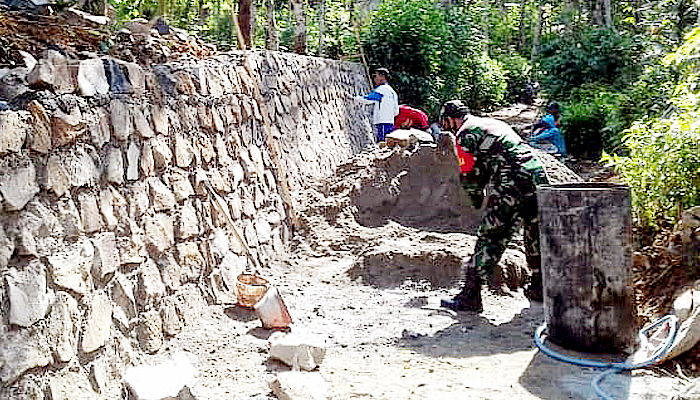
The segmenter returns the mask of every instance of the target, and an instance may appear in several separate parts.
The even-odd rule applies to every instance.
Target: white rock
[[[261,243],[270,243],[272,237],[271,235],[272,229],[270,225],[266,220],[262,219],[258,219],[255,224],[255,230],[257,234],[258,242]]]
[[[106,276],[115,272],[119,264],[119,255],[116,244],[116,236],[112,231],[93,237],[92,241],[95,251],[95,260],[93,270],[93,276],[101,280],[105,278]]]
[[[30,113],[26,111],[0,111],[0,142],[0,156],[12,152],[19,152],[22,148],[25,141],[28,135],[29,127]]]
[[[51,118],[52,126],[52,145],[56,147],[74,143],[78,138],[81,135],[85,132],[86,126],[83,116],[79,108],[76,106],[71,109],[69,114],[64,113],[63,111],[59,109],[55,111]]]
[[[162,279],[164,284],[168,290],[172,291],[176,291],[180,288],[181,284],[181,276],[180,267],[172,254],[168,252],[168,254],[161,258],[157,261],[161,274]]]
[[[63,56],[59,51],[53,50],[47,50],[43,57],[37,63],[27,76],[27,80],[30,86],[50,86],[56,94],[73,93],[77,87],[77,72],[67,57]]]
[[[136,130],[141,137],[146,138],[151,138],[155,136],[155,134],[146,116],[140,108],[137,107],[132,110],[133,112],[134,123]]]
[[[162,169],[170,165],[172,160],[172,153],[167,143],[167,139],[162,136],[158,136],[151,141],[153,157],[156,169]]]
[[[73,187],[94,186],[98,181],[100,176],[100,172],[95,162],[95,160],[86,147],[77,147],[67,154],[63,154],[63,164],[67,171],[68,171],[70,183]]]
[[[153,106],[151,110],[152,118],[155,129],[156,132],[160,134],[167,135],[169,126],[168,119],[168,111],[165,109],[157,106]]]
[[[229,165],[229,174],[232,180],[232,187],[235,189],[245,178],[245,173],[242,166],[236,162]]]
[[[124,183],[124,166],[123,159],[121,151],[118,147],[109,146],[107,152],[105,164],[105,174],[107,181],[115,184],[120,185]]]
[[[145,232],[145,241],[149,251],[159,255],[169,248],[174,244],[174,231],[172,219],[167,215],[162,213],[158,213],[154,216],[145,218],[145,224],[144,228]]]
[[[124,378],[129,389],[135,400],[166,400],[179,398],[179,393],[187,388],[192,388],[196,384],[197,376],[197,366],[191,361],[197,357],[188,353],[176,352],[171,359],[156,365],[142,365],[127,369]]]
[[[61,157],[57,155],[53,155],[49,157],[46,169],[47,173],[46,180],[46,185],[48,190],[52,190],[56,195],[60,197],[67,193],[71,186],[70,183],[70,177],[68,172],[64,165]]]
[[[130,214],[132,217],[139,217],[145,213],[148,209],[150,205],[148,192],[149,188],[147,182],[142,181],[138,181],[133,183],[130,189]]]
[[[25,330],[10,331],[0,336],[0,381],[5,385],[16,380],[26,371],[38,367],[42,367],[47,365],[53,361],[50,348],[46,340],[38,335],[35,331],[25,329]]]
[[[63,199],[58,202],[58,217],[61,224],[62,224],[65,235],[70,238],[76,237],[81,235],[83,231],[82,226],[77,208],[71,198]]]
[[[5,230],[0,223],[0,270],[3,270],[8,264],[9,260],[10,260],[15,249],[15,242],[9,239],[5,233]]]
[[[111,124],[113,129],[114,137],[120,141],[126,141],[132,133],[133,125],[131,113],[128,105],[117,99],[113,99],[110,103]]]
[[[172,298],[166,298],[160,308],[160,315],[162,320],[163,326],[163,332],[169,336],[173,336],[179,333],[183,326],[182,321],[180,317],[175,303]]]
[[[90,133],[93,144],[99,149],[106,143],[109,142],[111,136],[110,115],[104,108],[97,108],[93,120],[89,126]]]
[[[49,264],[54,284],[61,287],[71,290],[82,295],[86,294],[91,290],[93,283],[91,274],[92,266],[94,259],[94,250],[92,244],[88,241],[83,241],[69,247],[68,249],[61,253],[47,257]]]
[[[114,213],[114,195],[110,187],[100,190],[99,199],[99,205],[100,211],[106,225],[107,229],[113,230],[117,227],[118,221]]]
[[[52,400],[97,400],[98,396],[93,390],[88,378],[84,374],[68,370],[64,370],[51,377],[48,385],[50,394]]]
[[[186,171],[177,169],[171,173],[169,177],[171,186],[172,186],[176,201],[180,202],[194,195],[194,190],[191,184],[188,176]]]
[[[152,175],[155,169],[155,163],[154,156],[152,148],[150,141],[145,141],[142,146],[140,164],[139,162],[141,173],[142,171],[143,176],[147,177]]]
[[[103,61],[100,59],[89,59],[80,61],[78,69],[77,82],[81,95],[89,97],[98,94],[107,94],[109,91],[109,84],[105,72]]]
[[[176,247],[177,249],[178,263],[181,268],[181,274],[184,280],[189,281],[197,281],[199,278],[204,267],[205,262],[203,256],[202,256],[196,243],[190,242],[178,243]]]
[[[112,317],[112,305],[106,294],[100,292],[93,296],[90,301],[89,308],[89,312],[85,324],[82,339],[82,349],[84,353],[91,353],[104,345],[110,337],[110,333]]]
[[[33,163],[27,156],[19,156],[15,157],[7,156],[0,163],[0,192],[4,198],[5,211],[14,211],[21,210],[40,190],[39,186],[36,179],[36,171]]]
[[[249,247],[258,247],[258,241],[257,236],[254,225],[250,220],[245,220],[244,236],[246,243]]]
[[[139,287],[137,299],[139,304],[145,307],[156,302],[166,293],[166,289],[162,281],[160,273],[158,268],[152,260],[149,260],[141,266],[139,277]]]
[[[176,204],[175,197],[168,187],[157,177],[152,177],[147,180],[149,184],[152,207],[157,211],[165,211],[172,210]]]
[[[80,214],[82,226],[86,233],[92,233],[100,230],[103,226],[103,222],[97,203],[96,197],[90,193],[80,193],[78,196],[78,201],[80,209]]]
[[[31,149],[41,153],[48,153],[51,149],[51,139],[52,135],[51,130],[51,121],[50,116],[41,103],[36,100],[32,100],[27,106],[32,116],[32,129],[30,131],[29,145]]]
[[[141,314],[140,317],[138,333],[138,337],[141,348],[145,351],[152,354],[157,352],[162,347],[164,338],[163,337],[162,321],[158,311],[153,310]]]
[[[65,292],[58,292],[56,295],[56,300],[51,307],[48,317],[48,323],[46,329],[46,335],[50,340],[53,353],[56,359],[61,362],[69,362],[77,355],[78,329],[80,322],[80,314],[76,300]]]
[[[310,335],[305,335],[294,333],[275,332],[269,337],[270,347],[270,357],[279,360],[288,365],[294,367],[296,362],[298,367],[304,370],[309,371],[313,370],[320,365],[325,355],[326,349],[325,339],[318,336]]]
[[[129,146],[127,152],[127,180],[137,180],[139,177],[139,161],[141,150],[136,142],[132,141]]]
[[[320,373],[316,372],[290,371],[286,371],[278,373],[276,379],[269,384],[269,385],[277,399],[282,400],[328,400],[329,386]]]
[[[178,237],[182,239],[188,239],[195,236],[199,234],[199,222],[196,211],[191,201],[186,201],[182,208],[180,212],[180,218],[178,226]]]
[[[37,262],[33,262],[21,270],[14,268],[10,269],[6,279],[8,291],[9,305],[9,323],[27,328],[45,317],[52,299],[52,294],[47,290],[46,273],[43,264]]]
[[[262,178],[264,173],[264,164],[261,151],[259,147],[253,144],[249,148],[250,159],[253,163],[255,167],[256,172],[256,176]]]
[[[195,154],[189,139],[184,136],[180,134],[175,134],[175,152],[176,164],[178,167],[185,168],[191,165],[195,157]]]
[[[131,319],[136,317],[136,304],[132,284],[127,277],[120,273],[117,273],[109,286],[109,290],[110,296],[116,308],[120,308],[127,317]]]

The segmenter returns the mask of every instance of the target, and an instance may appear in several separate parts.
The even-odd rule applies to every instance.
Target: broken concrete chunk
[[[55,111],[52,117],[52,145],[55,147],[71,144],[75,142],[81,134],[85,133],[86,125],[79,107],[75,106],[70,110],[70,114],[65,113],[59,109]]]
[[[8,292],[9,306],[9,323],[27,328],[45,317],[52,299],[52,294],[47,290],[46,274],[44,265],[37,261],[32,263],[21,269],[11,268],[6,278]]]
[[[48,385],[50,394],[52,400],[97,400],[98,396],[93,390],[88,378],[82,372],[75,372],[68,370],[63,370],[51,378]]]
[[[4,157],[0,163],[0,192],[4,198],[4,206],[7,211],[14,211],[21,210],[40,190],[39,186],[36,179],[36,172],[34,164],[28,157],[20,155],[12,155]]]
[[[158,311],[153,310],[141,314],[139,323],[138,336],[139,343],[142,349],[147,352],[152,354],[157,352],[162,347],[164,338],[163,337],[162,321]]]
[[[290,371],[286,371],[278,373],[276,379],[268,385],[278,400],[329,400],[329,386],[320,373],[316,372]]]
[[[98,94],[107,94],[109,91],[109,84],[105,72],[103,60],[99,59],[89,59],[80,61],[78,69],[77,82],[81,95],[88,97]]]
[[[47,257],[49,264],[52,278],[55,285],[71,290],[81,295],[87,294],[91,289],[93,284],[91,272],[94,259],[94,250],[92,244],[88,240],[71,245],[66,251]]]
[[[310,335],[304,335],[293,333],[275,332],[269,337],[270,347],[270,357],[281,361],[290,366],[295,367],[295,365],[304,370],[310,371],[319,366],[325,356],[326,348],[325,340],[321,337]]]
[[[197,378],[197,368],[195,362],[196,356],[183,352],[177,352],[169,359],[157,365],[141,365],[127,369],[124,378],[131,395],[136,400],[156,400],[185,399],[180,395],[194,386]]]
[[[26,111],[0,111],[0,156],[12,152],[19,152],[22,148],[29,131],[30,125],[29,126],[30,113]]]

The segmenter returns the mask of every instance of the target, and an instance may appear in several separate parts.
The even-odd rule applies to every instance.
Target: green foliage
[[[624,84],[627,77],[636,76],[635,69],[638,64],[634,61],[641,51],[640,44],[628,37],[620,35],[614,31],[598,28],[594,28],[574,32],[567,35],[557,35],[549,39],[543,47],[540,62],[543,87],[553,95],[567,94],[573,89],[583,85],[595,83],[609,85],[617,85]]]
[[[465,58],[460,75],[458,77],[459,87],[458,89],[460,97],[466,101],[468,106],[472,109],[481,110],[489,110],[497,106],[505,103],[508,83],[506,79],[507,72],[502,67],[500,63],[496,60],[492,59],[487,55],[482,53],[475,56]]]
[[[696,28],[687,35],[684,44],[674,53],[666,57],[665,64],[677,66],[680,73],[674,96],[671,101],[672,106],[666,116],[640,119],[624,133],[623,143],[629,153],[625,156],[615,155],[605,155],[603,159],[614,165],[622,175],[623,180],[633,188],[633,205],[635,214],[643,225],[654,225],[666,218],[673,220],[678,218],[677,210],[700,204],[700,107],[698,79],[700,71],[698,60],[700,53],[700,28]]]
[[[506,96],[506,102],[511,103],[522,101],[527,94],[525,93],[527,86],[532,80],[532,66],[528,59],[516,54],[512,55],[503,55],[496,57],[503,68],[507,83]]]

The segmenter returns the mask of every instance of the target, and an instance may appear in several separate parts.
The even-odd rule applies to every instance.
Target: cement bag
[[[276,287],[270,287],[265,294],[254,306],[255,311],[257,312],[264,328],[273,329],[287,328],[293,322],[287,308],[277,290]]]

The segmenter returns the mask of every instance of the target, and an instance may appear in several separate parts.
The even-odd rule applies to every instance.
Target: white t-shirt
[[[358,96],[357,99],[367,103],[374,103],[373,118],[373,124],[381,124],[383,123],[394,124],[394,117],[399,114],[398,97],[396,93],[390,85],[386,84],[381,84],[374,89],[371,93],[365,96]],[[377,100],[378,96],[382,99]]]

